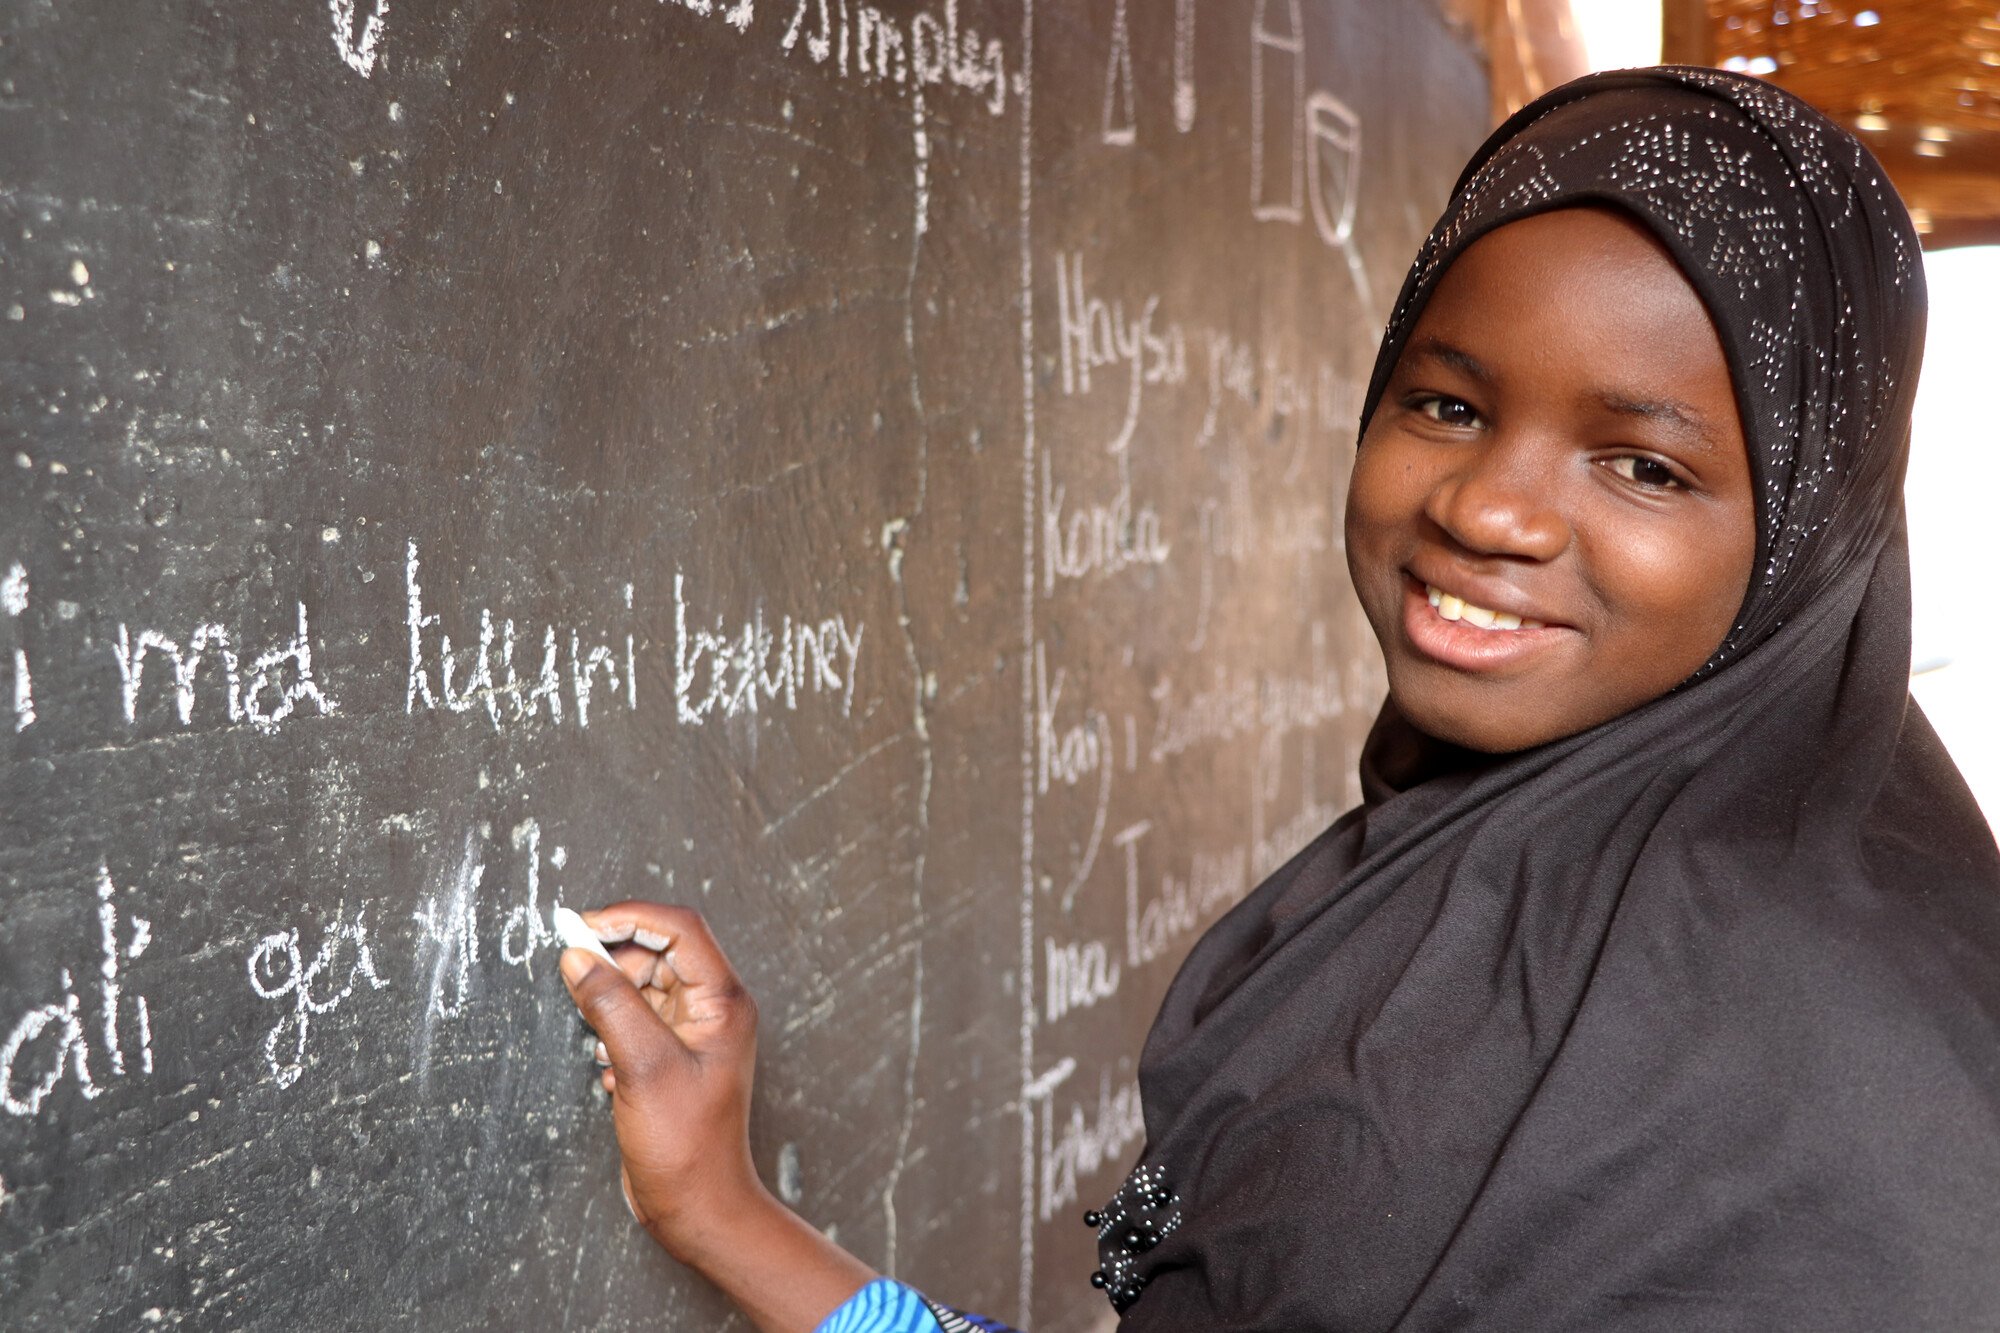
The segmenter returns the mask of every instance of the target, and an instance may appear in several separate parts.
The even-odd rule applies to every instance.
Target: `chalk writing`
[[[456,647],[450,634],[438,633],[434,647],[426,632],[440,625],[440,613],[426,611],[416,541],[406,544],[406,626],[408,634],[406,712],[443,710],[454,714],[483,709],[494,729],[545,717],[550,726],[563,723],[566,712],[578,728],[588,728],[594,700],[605,696],[633,712],[638,706],[635,638],[628,625],[633,606],[633,585],[625,584],[623,598],[628,627],[623,637],[607,634],[587,643],[578,627],[543,626],[538,667],[516,662],[517,641],[532,641],[533,635],[518,634],[512,618],[502,619],[497,629],[491,608],[479,607],[477,647]],[[607,695],[597,695],[600,678]],[[522,656],[532,660],[532,649]]]
[[[1164,565],[1172,548],[1164,538],[1159,513],[1150,501],[1135,506],[1129,476],[1123,475],[1109,502],[1094,501],[1069,509],[1067,488],[1053,483],[1048,451],[1041,454],[1041,508],[1044,594],[1053,594],[1058,580],[1080,580],[1096,575],[1113,575],[1132,567]]]
[[[762,607],[732,630],[718,612],[707,626],[691,627],[690,596],[684,574],[675,572],[675,680],[677,715],[681,723],[700,724],[714,711],[725,717],[758,712],[760,700],[781,701],[786,710],[797,710],[805,694],[839,693],[843,715],[851,714],[859,651],[866,626],[857,620],[850,631],[846,616],[838,614],[815,623],[786,614],[773,634]]]
[[[304,703],[323,716],[337,712],[337,702],[323,691],[314,676],[313,655],[306,605],[301,601],[297,605],[294,637],[255,656],[246,671],[225,627],[212,623],[199,624],[182,642],[143,626],[135,635],[125,622],[120,622],[111,648],[120,671],[123,718],[128,725],[137,725],[147,659],[155,655],[171,663],[174,706],[181,727],[191,726],[195,709],[197,681],[205,658],[219,658],[229,721],[245,722],[265,733],[272,733]]]
[[[25,647],[18,643],[13,648],[13,700],[14,728],[18,733],[36,721],[29,662]],[[27,609],[29,597],[29,584],[25,568],[17,562],[12,564],[4,578],[0,580],[0,609],[4,609],[9,619],[17,622]]]
[[[1107,302],[1087,289],[1082,254],[1058,255],[1056,263],[1062,380],[1065,395],[1088,395],[1092,389],[1092,370],[1123,364],[1127,370],[1127,401],[1124,417],[1107,450],[1116,454],[1128,448],[1136,428],[1147,384],[1180,385],[1187,377],[1186,337],[1177,323],[1164,322],[1156,329],[1154,321],[1161,300],[1157,295],[1148,295],[1135,318],[1128,318],[1123,300]]]
[[[1080,1181],[1095,1176],[1107,1166],[1121,1165],[1128,1150],[1144,1138],[1145,1129],[1137,1080],[1125,1079],[1114,1088],[1109,1069],[1101,1071],[1094,1118],[1087,1116],[1082,1102],[1071,1103],[1067,1117],[1057,1116],[1056,1093],[1076,1072],[1076,1061],[1066,1056],[1056,1066],[1027,1085],[1026,1099],[1039,1110],[1038,1214],[1046,1222],[1078,1201]]]
[[[299,929],[295,927],[264,936],[245,959],[250,986],[263,1000],[287,1001],[289,1010],[267,1031],[262,1049],[272,1078],[281,1090],[295,1084],[305,1069],[312,1018],[334,1012],[354,992],[357,980],[366,981],[373,990],[389,985],[376,971],[370,948],[365,906],[348,919],[344,904],[336,912],[334,923],[325,928],[310,963],[305,961]],[[324,980],[329,988],[337,977],[338,985],[315,995],[314,986]]]
[[[1045,968],[1046,1016],[1050,1024],[1060,1020],[1073,1010],[1091,1007],[1117,993],[1121,977],[1121,965],[1104,943],[1098,940],[1072,941],[1060,944],[1052,938],[1045,940]]]
[[[1147,895],[1141,889],[1140,845],[1152,828],[1150,820],[1132,824],[1115,835],[1112,842],[1124,853],[1126,965],[1136,968],[1166,956],[1180,941],[1199,932],[1220,909],[1241,899],[1250,890],[1249,849],[1239,846],[1218,852],[1195,850],[1185,877],[1163,872],[1157,892]]]
[[[1302,675],[1265,671],[1252,676],[1218,664],[1214,669],[1211,684],[1184,695],[1177,692],[1172,675],[1161,675],[1149,692],[1157,710],[1146,756],[1155,763],[1202,744],[1226,741],[1259,728],[1268,743],[1338,718],[1347,712],[1341,673],[1330,660],[1326,625],[1316,620],[1309,629],[1308,670]]]
[[[1052,780],[1073,788],[1094,771],[1098,776],[1091,829],[1079,862],[1061,898],[1065,911],[1093,869],[1100,847],[1111,796],[1114,767],[1110,719],[1098,709],[1088,709],[1080,722],[1059,729],[1057,718],[1064,682],[1064,672],[1059,668],[1051,681],[1046,664],[1046,645],[1038,642],[1035,649],[1037,793],[1047,795]]]
[[[427,1013],[451,1019],[461,1015],[469,999],[479,952],[477,921],[478,893],[486,869],[476,858],[473,835],[468,832],[449,896],[435,893],[426,897],[411,916],[420,928],[419,970],[429,966]]]
[[[780,43],[785,52],[793,51],[804,37],[804,49],[815,63],[828,64],[841,77],[858,77],[868,82],[915,90],[942,85],[985,97],[984,108],[996,117],[1005,110],[1009,82],[1005,49],[999,38],[987,38],[970,25],[961,26],[957,0],[945,0],[941,18],[935,7],[921,9],[905,21],[862,2],[850,5],[849,0],[799,0]]]
[[[29,1009],[0,1044],[0,1109],[17,1116],[34,1116],[68,1072],[84,1098],[92,1101],[106,1091],[92,1074],[91,1042],[84,1023],[81,1000],[70,967],[58,970],[63,999]],[[99,1030],[108,1078],[126,1077],[127,1061],[120,1034],[126,999],[120,980],[121,961],[136,960],[144,954],[151,940],[151,923],[143,917],[131,917],[129,939],[121,946],[114,885],[107,867],[100,864],[96,888],[99,935]],[[129,997],[138,1040],[138,1071],[150,1076],[154,1066],[150,1012],[145,995]],[[35,1061],[41,1061],[40,1075],[29,1082]]]
[[[378,57],[378,49],[389,7],[388,0],[375,0],[372,13],[356,28],[357,0],[328,0],[328,7],[332,21],[333,39],[340,58],[345,65],[364,78],[370,78]]]
[[[516,825],[509,836],[513,849],[527,853],[526,899],[511,909],[504,923],[500,939],[500,950],[503,962],[515,966],[526,966],[532,976],[532,958],[537,951],[557,942],[559,937],[541,906],[541,830],[537,821],[530,817]],[[558,870],[566,863],[567,850],[559,845],[553,848],[546,860]]]
[[[738,0],[726,5],[715,0],[673,0],[682,8],[701,16],[717,15],[739,31],[747,30],[754,18],[754,0]]]

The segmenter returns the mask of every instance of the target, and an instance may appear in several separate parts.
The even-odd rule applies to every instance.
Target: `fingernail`
[[[608,1067],[612,1062],[605,1044],[601,1040],[595,1043],[593,1055],[597,1064],[602,1067]]]
[[[588,951],[578,948],[568,948],[563,951],[559,963],[560,970],[566,981],[572,985],[577,984],[597,965],[596,961]]]

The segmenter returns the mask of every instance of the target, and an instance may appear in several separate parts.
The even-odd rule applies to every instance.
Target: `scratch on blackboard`
[[[830,792],[854,772],[884,751],[908,739],[910,733],[898,732],[874,744],[844,765],[831,776],[786,810],[765,824],[763,835],[767,837],[776,832],[805,809]]]

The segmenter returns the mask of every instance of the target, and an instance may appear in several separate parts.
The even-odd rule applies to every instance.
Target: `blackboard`
[[[1156,1001],[1195,934],[1355,797],[1351,768],[1382,677],[1344,571],[1339,523],[1359,395],[1389,299],[1484,121],[1484,75],[1430,5],[1359,0],[883,0],[85,2],[28,2],[0,13],[0,784],[0,1306],[10,1327],[722,1328],[728,1311],[629,1223],[585,1034],[557,979],[549,909],[639,895],[700,905],[762,1003],[756,1155],[781,1195],[875,1266],[1041,1333],[1102,1322],[1082,1208],[1109,1195],[1142,1141],[1133,1063]]]

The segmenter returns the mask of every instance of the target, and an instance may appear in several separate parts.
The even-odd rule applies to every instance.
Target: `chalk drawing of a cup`
[[[1344,246],[1353,232],[1357,198],[1356,185],[1360,161],[1361,127],[1358,117],[1335,96],[1318,89],[1309,96],[1306,108],[1308,131],[1307,165],[1308,191],[1317,230],[1327,245]]]

